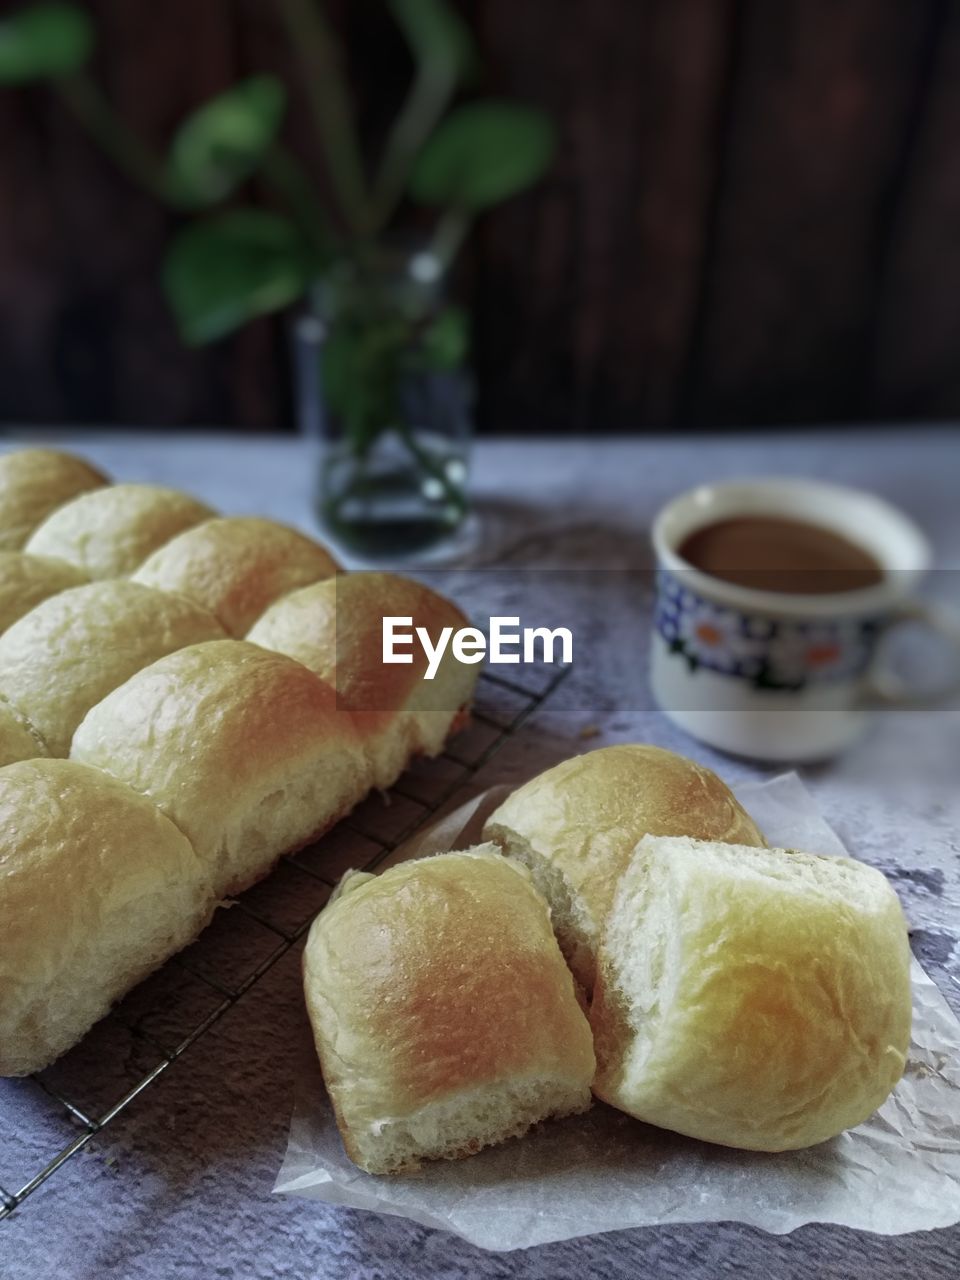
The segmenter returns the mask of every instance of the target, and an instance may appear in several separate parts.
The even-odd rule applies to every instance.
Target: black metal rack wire
[[[525,667],[523,679],[509,680],[486,670],[482,673],[470,729],[456,738],[439,758],[417,764],[384,797],[372,797],[314,846],[282,859],[276,872],[235,901],[230,911],[220,911],[199,942],[171,960],[122,1002],[89,1036],[119,1031],[143,1053],[144,1068],[133,1081],[123,1080],[113,1095],[94,1089],[92,1102],[85,1100],[84,1062],[75,1062],[76,1050],[29,1081],[59,1112],[60,1126],[73,1129],[75,1135],[54,1151],[47,1163],[13,1193],[0,1186],[0,1221],[10,1216],[41,1185],[104,1130],[238,1003],[305,934],[317,910],[346,866],[374,869],[456,797],[532,714],[541,707],[567,675],[569,667]],[[227,979],[210,971],[194,953],[223,918],[229,918],[237,941],[236,952],[255,961],[248,970],[243,964]],[[287,918],[269,908],[269,887],[284,872],[309,881],[314,893],[296,893],[304,918]],[[164,1014],[160,1031],[151,1022],[161,1002]],[[190,996],[177,983],[181,978],[193,988]],[[172,988],[164,995],[157,992],[158,983]]]

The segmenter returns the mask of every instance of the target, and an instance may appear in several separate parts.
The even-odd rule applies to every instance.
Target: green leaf
[[[469,345],[469,323],[466,311],[462,307],[448,306],[433,317],[421,335],[417,349],[417,363],[428,369],[441,371],[457,369],[462,366],[467,356]]]
[[[310,249],[293,223],[277,214],[257,209],[236,209],[190,224],[175,237],[167,252],[163,269],[163,284],[185,343],[199,345],[221,338],[256,317],[283,308],[302,295],[312,281],[316,264]]]
[[[409,187],[411,196],[420,203],[478,210],[500,202],[534,184],[548,168],[556,148],[555,130],[549,118],[535,109],[506,102],[488,101],[466,104],[449,114],[425,145],[413,167]]]
[[[36,80],[57,79],[78,71],[88,60],[94,44],[93,26],[84,10],[72,4],[51,2],[28,7],[0,20],[0,84],[21,84]]]
[[[402,31],[419,67],[456,82],[467,75],[476,64],[476,50],[470,29],[460,15],[444,0],[388,0],[395,20]]]
[[[321,367],[324,394],[330,408],[339,420],[355,453],[360,457],[378,436],[396,422],[399,415],[398,392],[401,356],[407,336],[407,328],[399,318],[385,316],[377,320],[345,319],[333,323],[322,350]]]
[[[172,142],[169,161],[169,173],[172,186],[183,198],[199,204],[210,204],[230,194],[255,171],[275,139],[285,111],[286,93],[281,81],[270,75],[256,75],[245,80],[201,106],[181,125]]]

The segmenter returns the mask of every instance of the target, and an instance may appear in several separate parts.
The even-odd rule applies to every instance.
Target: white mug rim
[[[744,476],[715,483],[706,483],[681,492],[660,508],[652,524],[651,537],[658,562],[663,568],[683,574],[683,582],[703,597],[749,611],[793,617],[829,617],[880,614],[908,593],[904,568],[921,575],[929,568],[931,556],[929,542],[916,524],[898,508],[875,494],[849,486],[798,478]],[[681,537],[718,518],[706,509],[712,498],[747,496],[771,499],[770,515],[783,514],[773,501],[776,495],[810,500],[810,521],[830,529],[832,525],[813,509],[816,500],[855,502],[894,529],[912,552],[914,564],[891,566],[873,547],[869,547],[885,576],[881,583],[858,590],[829,593],[784,593],[748,587],[726,581],[699,569],[679,555],[668,531],[680,514],[693,507],[704,511],[704,519],[684,526]],[[759,514],[762,508],[746,503],[743,514]],[[723,515],[736,515],[735,507],[727,509]]]

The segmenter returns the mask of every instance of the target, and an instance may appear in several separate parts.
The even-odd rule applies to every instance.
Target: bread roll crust
[[[151,554],[134,575],[134,580],[159,589],[180,592],[211,611],[230,635],[242,638],[269,605],[291,591],[337,574],[339,566],[324,547],[291,527],[260,517],[221,517],[203,522],[180,534]]]
[[[210,868],[219,895],[235,894],[267,873],[280,854],[310,842],[351,809],[370,788],[370,776],[350,716],[337,710],[335,691],[299,663],[240,640],[221,640],[189,646],[144,668],[91,709],[74,735],[71,757],[103,769],[148,797],[183,830]]]
[[[435,756],[463,720],[479,675],[479,666],[459,663],[448,650],[433,681],[424,680],[427,665],[422,646],[414,646],[412,664],[383,664],[383,617],[408,615],[436,641],[443,627],[459,630],[468,622],[456,605],[418,582],[384,572],[361,572],[339,576],[292,593],[269,608],[248,634],[249,641],[297,659],[337,689],[340,706],[351,712],[370,755],[377,787],[390,787],[415,755]]]
[[[84,494],[59,507],[34,531],[25,548],[29,553],[59,558],[79,567],[91,580],[126,576],[134,572],[149,554],[182,531],[215,515],[212,509],[189,495],[176,490],[145,484],[116,484]]]
[[[44,600],[66,589],[84,584],[87,580],[86,575],[76,567],[50,557],[36,556],[17,551],[0,551],[0,634]]]
[[[24,449],[0,455],[0,550],[17,550],[23,547],[32,533],[52,511],[82,493],[101,487],[107,483],[107,478],[88,462],[67,453],[48,449]]]
[[[74,731],[90,707],[147,664],[176,649],[205,640],[223,638],[224,632],[210,612],[182,597],[119,579],[85,584],[49,597],[0,636],[0,691],[40,735],[50,755],[67,757]]]
[[[41,738],[14,708],[0,696],[0,767],[23,760],[47,756],[49,753]]]
[[[882,874],[854,860],[683,839],[645,837],[624,874],[600,947],[597,984],[590,1013],[598,1055],[596,1095],[644,1121],[714,1143],[753,1150],[778,1151],[813,1146],[863,1121],[882,1103],[903,1073],[911,1023],[910,954],[905,921],[897,898]]]
[[[313,923],[304,957],[305,995],[324,1075],[350,1158],[373,1173],[413,1168],[424,1158],[456,1158],[519,1132],[546,1115],[586,1109],[594,1063],[591,1035],[550,927],[548,910],[523,870],[488,847],[400,864],[378,877],[355,877]],[[537,1114],[511,1112],[504,1098],[508,1086],[540,1091]],[[431,1107],[445,1120],[429,1139]],[[484,1115],[485,1093],[497,1102],[494,1115]]]
[[[210,919],[215,904],[204,869],[186,838],[148,801],[98,770],[65,760],[30,760],[0,769],[0,1036],[0,1075],[22,1075],[39,1070],[71,1046],[122,994],[195,936]]]
[[[623,744],[603,748],[569,759],[541,774],[512,793],[487,821],[482,838],[496,842],[508,853],[531,866],[538,886],[550,901],[564,950],[580,983],[589,991],[594,979],[596,946],[620,879],[640,838],[645,835],[686,835],[708,840],[763,846],[762,834],[722,780],[708,768],[675,753],[644,744]]]

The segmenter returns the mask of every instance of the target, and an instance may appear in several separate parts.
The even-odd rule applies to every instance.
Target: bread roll
[[[5,699],[0,698],[0,767],[19,761],[45,756],[49,754],[41,738]]]
[[[53,450],[37,448],[20,450],[0,455],[0,550],[16,550],[22,548],[35,528],[55,509],[80,494],[107,484],[106,476],[87,462],[68,454]]]
[[[204,869],[186,838],[150,802],[99,771],[70,761],[37,759],[0,768],[0,1075],[22,1075],[42,1068],[68,1048],[109,1009],[111,1003],[204,928],[215,906]]]
[[[296,591],[272,605],[248,634],[249,641],[295,658],[337,689],[339,705],[353,713],[372,763],[376,786],[390,787],[415,755],[438,755],[448,735],[463,724],[479,673],[479,666],[460,663],[447,650],[433,681],[424,680],[427,664],[421,644],[406,650],[415,658],[412,664],[383,664],[383,617],[390,616],[412,617],[414,626],[425,627],[434,642],[444,626],[458,630],[468,621],[453,603],[417,582],[387,573],[349,573]]]
[[[42,601],[59,592],[86,582],[86,575],[79,569],[63,561],[47,557],[30,555],[17,551],[0,551],[0,634]]]
[[[173,650],[204,640],[223,638],[224,632],[210,612],[184,598],[123,580],[107,580],[69,589],[49,598],[0,635],[0,692],[39,733],[52,756],[68,756],[74,731],[89,708],[141,668]]]
[[[129,575],[156,549],[184,530],[212,516],[214,512],[204,504],[179,491],[143,484],[118,484],[85,494],[61,506],[36,529],[24,548],[31,553],[59,558],[79,567],[91,580]]]
[[[902,1074],[911,1031],[910,955],[905,922],[896,896],[881,873],[853,860],[676,838],[646,838],[625,870],[600,946],[596,992],[590,1014],[599,1059],[595,1091],[604,1100],[651,1124],[727,1146],[772,1152],[811,1146],[863,1121],[883,1102]]]
[[[133,579],[163,590],[180,592],[212,611],[230,635],[242,638],[269,605],[288,592],[336,574],[339,566],[322,546],[290,527],[259,517],[227,517],[206,521],[180,534],[153,553],[138,569]]]
[[[304,956],[305,994],[317,1049],[346,1150],[355,1162],[372,1174],[413,1170],[425,1159],[462,1157],[523,1132],[542,1119],[587,1110],[594,1060],[590,1031],[550,927],[549,911],[524,870],[500,856],[491,845],[402,864],[377,877],[354,875],[312,924]]]
[[[676,754],[645,744],[609,746],[563,762],[514,791],[487,821],[482,835],[531,868],[535,884],[550,902],[558,938],[578,981],[588,993],[594,981],[595,949],[620,877],[642,835],[682,835],[761,846],[764,842],[760,832],[720,778],[705,767]]]
[[[371,778],[350,715],[337,710],[335,691],[299,663],[242,641],[226,640],[194,645],[164,658],[139,672],[90,710],[74,736],[71,757],[107,771],[148,797],[186,834],[211,870],[215,891],[221,896],[237,893],[267,873],[281,853],[308,844],[353,807],[370,788]]]

